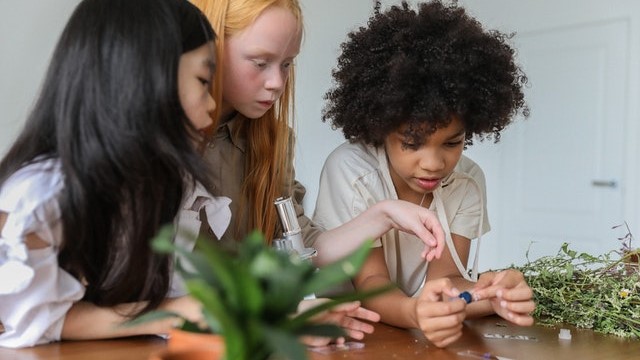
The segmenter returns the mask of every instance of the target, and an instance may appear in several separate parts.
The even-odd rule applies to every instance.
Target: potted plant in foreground
[[[366,242],[350,255],[318,270],[311,263],[269,247],[260,233],[255,232],[250,235],[234,249],[223,248],[206,241],[197,241],[195,250],[190,251],[177,247],[172,241],[174,233],[172,227],[165,227],[151,243],[156,252],[176,255],[176,267],[182,276],[190,295],[202,303],[203,316],[206,323],[205,329],[186,320],[182,328],[188,331],[214,333],[224,337],[225,358],[230,360],[263,359],[280,356],[293,360],[307,358],[306,348],[297,339],[303,335],[331,337],[344,336],[343,330],[335,325],[314,323],[310,318],[338,304],[374,296],[387,290],[386,288],[364,293],[356,293],[332,299],[295,316],[299,302],[307,295],[317,293],[348,280],[360,269],[370,250],[371,241]],[[134,319],[133,324],[179,315],[164,311],[155,311]]]

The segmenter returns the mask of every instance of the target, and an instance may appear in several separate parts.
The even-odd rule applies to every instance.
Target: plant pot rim
[[[208,349],[224,353],[225,345],[224,337],[218,334],[208,333],[201,333],[188,331],[177,328],[170,330],[167,345],[168,343],[168,349],[173,350],[194,349]]]

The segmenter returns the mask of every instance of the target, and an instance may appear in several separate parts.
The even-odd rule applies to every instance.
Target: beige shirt
[[[252,229],[247,229],[247,219],[248,209],[240,209],[239,206],[242,195],[242,184],[245,178],[246,146],[246,139],[241,135],[234,134],[233,130],[240,121],[251,121],[238,114],[230,120],[220,125],[212,142],[205,150],[204,157],[212,171],[212,177],[214,189],[212,195],[229,197],[232,201],[230,205],[232,215],[231,224],[220,240],[224,242],[239,241]],[[322,230],[315,225],[304,213],[302,203],[306,190],[303,185],[295,180],[283,196],[291,196],[305,243],[313,243]],[[282,236],[282,228],[279,223],[276,230],[275,239]],[[236,224],[236,217],[242,217],[241,223],[246,224],[237,229]]]
[[[386,199],[398,199],[389,171],[386,154],[383,148],[377,148],[360,144],[352,144],[347,142],[335,149],[326,160],[321,176],[319,192],[313,219],[319,226],[328,229],[334,228],[352,219],[379,201]],[[478,165],[463,155],[452,174],[443,180],[439,188],[433,191],[434,198],[429,209],[436,212],[447,234],[447,243],[451,244],[451,232],[472,239],[478,238],[490,229],[486,208],[486,194],[484,174]],[[424,246],[422,241],[415,236],[395,230],[391,230],[380,238],[374,246],[383,246],[386,263],[390,277],[409,296],[414,295],[421,287],[426,276],[428,264],[420,256]],[[469,275],[465,263],[458,268],[464,276],[472,280],[474,276]],[[473,267],[477,266],[477,259]]]

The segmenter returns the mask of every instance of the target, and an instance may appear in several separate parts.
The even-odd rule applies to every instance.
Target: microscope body
[[[274,247],[279,250],[298,255],[302,260],[308,260],[317,254],[316,249],[305,247],[303,242],[301,229],[299,225],[292,201],[290,197],[283,198],[282,197],[277,199],[274,203],[277,209],[283,228],[282,238],[274,239],[273,244]]]

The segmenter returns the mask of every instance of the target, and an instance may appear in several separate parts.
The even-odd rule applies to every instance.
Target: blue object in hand
[[[471,294],[467,291],[463,291],[465,292],[460,293],[458,297],[466,301],[466,302],[468,305],[471,301],[472,303],[472,298]]]

